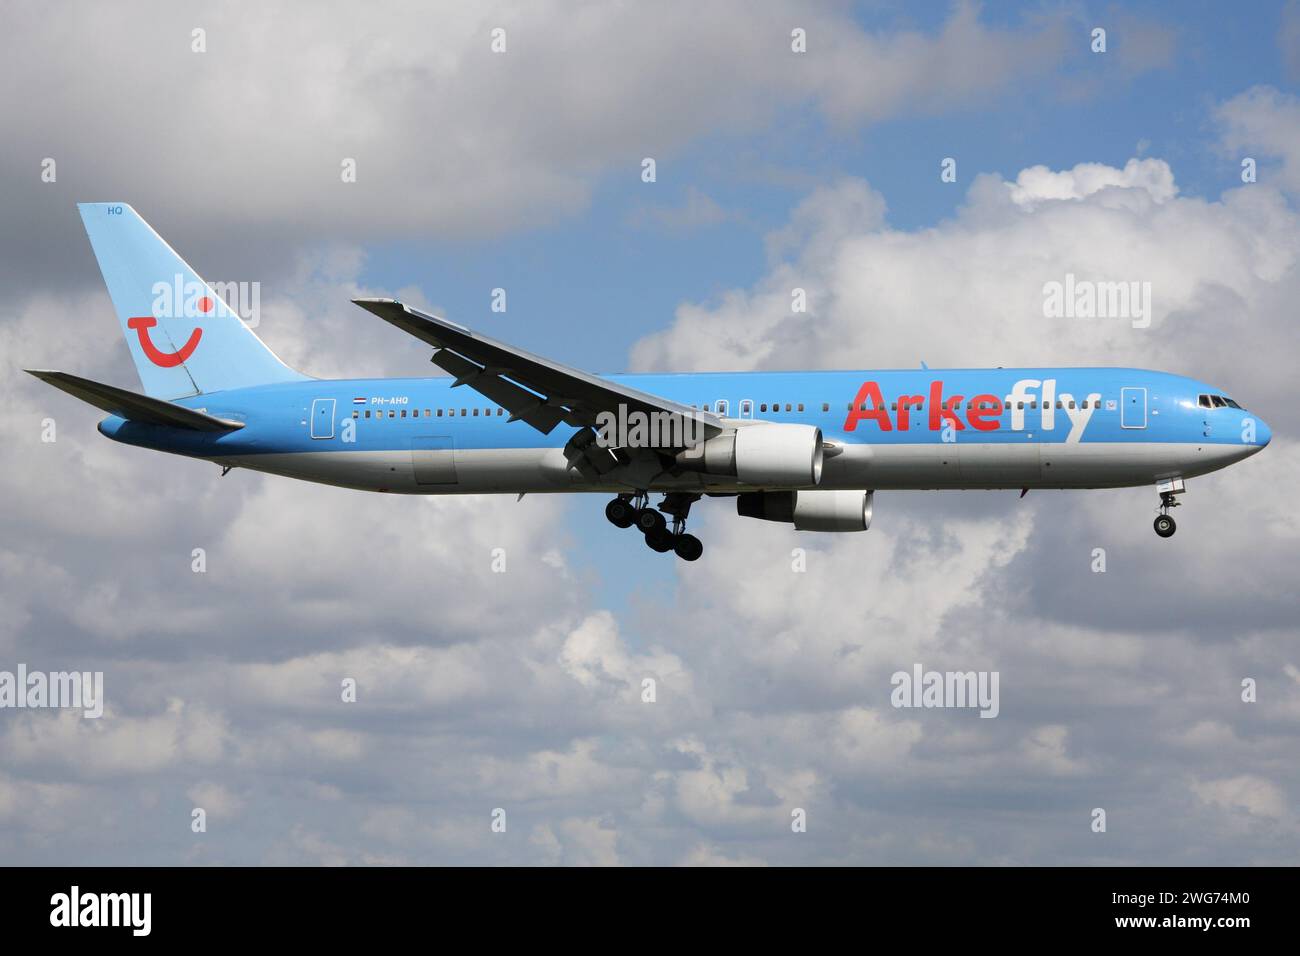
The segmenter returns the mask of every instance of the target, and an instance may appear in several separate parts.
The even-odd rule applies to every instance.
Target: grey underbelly
[[[1159,443],[997,444],[956,443],[943,445],[844,445],[841,453],[825,461],[820,488],[833,489],[1089,488],[1148,485],[1168,476],[1193,477],[1225,466],[1250,454],[1249,446]],[[408,494],[440,494],[614,492],[646,484],[654,491],[742,491],[754,488],[726,478],[708,478],[690,473],[674,476],[645,471],[636,476],[615,474],[595,483],[568,469],[561,450],[554,448],[524,449],[452,449],[429,451],[316,451],[213,458],[214,462],[338,486]]]

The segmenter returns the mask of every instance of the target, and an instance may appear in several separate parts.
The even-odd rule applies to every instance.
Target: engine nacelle
[[[732,432],[720,435],[678,453],[675,460],[681,468],[717,475],[735,476],[742,482],[756,486],[777,485],[815,485],[820,482],[823,462],[823,443],[820,429],[811,425],[776,423],[740,426]]]
[[[831,532],[868,531],[872,516],[874,491],[805,490],[797,491],[742,493],[737,498],[737,511],[740,516],[792,523],[796,530]]]

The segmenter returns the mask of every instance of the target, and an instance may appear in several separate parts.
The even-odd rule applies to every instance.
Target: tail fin
[[[241,319],[130,206],[124,203],[81,203],[78,207],[146,394],[155,398],[171,399],[253,385],[303,380],[307,377],[283,364]]]

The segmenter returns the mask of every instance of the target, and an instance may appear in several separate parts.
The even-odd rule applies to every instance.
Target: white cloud
[[[1267,167],[1258,171],[1259,183],[1266,185],[1275,180],[1279,186],[1293,193],[1300,192],[1300,98],[1268,86],[1256,86],[1217,106],[1213,114],[1221,127],[1222,145],[1225,152],[1237,162],[1249,156],[1257,160],[1262,168],[1270,159],[1281,162],[1273,175]],[[1293,7],[1290,22],[1297,22]]]
[[[29,712],[24,719],[13,721],[0,739],[0,745],[14,766],[54,764],[91,778],[155,771],[184,764],[211,765],[221,759],[229,744],[229,727],[224,714],[204,706],[191,705],[178,698],[170,698],[161,712],[141,717],[123,715],[108,705],[100,719],[88,719],[71,710]],[[112,690],[106,679],[105,694],[111,699]]]
[[[1178,193],[1169,164],[1159,159],[1129,159],[1123,170],[1096,163],[1081,163],[1069,170],[1053,171],[1042,164],[1020,171],[1014,184],[1008,184],[1013,201],[1019,206],[1028,206],[1043,200],[1083,199],[1109,187],[1145,190],[1156,203],[1171,200]]]
[[[210,781],[205,781],[195,785],[186,791],[186,795],[193,801],[195,806],[204,809],[208,816],[217,819],[228,819],[238,814],[244,808],[244,801],[240,796],[221,784]]]
[[[1232,811],[1245,812],[1253,816],[1275,820],[1283,818],[1287,813],[1287,800],[1282,790],[1275,783],[1256,775],[1241,775],[1236,777],[1195,782],[1192,786],[1193,791],[1203,802]]]
[[[638,177],[643,156],[669,161],[699,135],[744,133],[767,125],[779,110],[810,105],[839,125],[869,122],[915,110],[945,111],[1052,68],[1067,36],[1060,18],[1009,29],[981,22],[976,4],[961,2],[935,32],[864,31],[847,8],[729,2],[663,5],[502,2],[470,5],[450,1],[418,5],[319,3],[312,18],[289,21],[260,5],[236,3],[194,11],[166,2],[129,17],[87,1],[55,20],[30,11],[10,17],[4,54],[12,76],[28,79],[0,109],[7,134],[36,150],[7,151],[4,176],[36,179],[34,155],[56,158],[62,181],[75,182],[80,190],[133,202],[148,216],[140,184],[189,226],[244,232],[304,226],[317,233],[351,239],[396,233],[480,235],[529,226],[582,209],[601,175]],[[796,23],[808,33],[808,53],[792,54],[790,32]],[[192,52],[191,31],[198,22],[206,32],[207,53]],[[490,30],[506,29],[506,53],[492,53]],[[356,160],[356,183],[341,183],[341,162]]]

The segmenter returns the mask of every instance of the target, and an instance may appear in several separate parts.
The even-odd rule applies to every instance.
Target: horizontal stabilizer
[[[160,399],[153,398],[58,371],[27,369],[28,373],[55,387],[113,415],[132,421],[165,426],[212,432],[232,431],[244,427],[243,423],[222,419]]]

